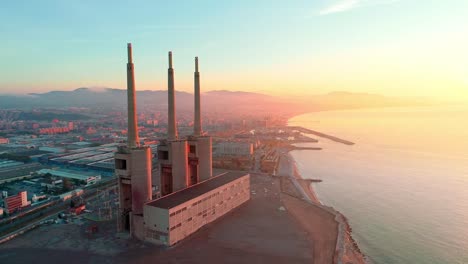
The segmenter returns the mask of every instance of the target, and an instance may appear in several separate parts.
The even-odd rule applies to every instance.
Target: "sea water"
[[[313,186],[321,202],[342,212],[348,219],[353,231],[353,235],[365,255],[374,263],[468,263],[468,107],[458,106],[442,107],[433,107],[391,108],[319,112],[306,114],[292,118],[288,124],[306,127],[336,136],[357,143],[351,146],[319,138],[319,143],[302,144],[305,146],[320,146],[324,149],[319,151],[309,150],[292,151],[302,177],[320,179],[324,181]]]

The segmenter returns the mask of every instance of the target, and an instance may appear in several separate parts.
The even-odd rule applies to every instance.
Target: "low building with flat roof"
[[[170,246],[175,244],[195,232],[203,226],[215,220],[228,212],[244,203],[250,199],[250,174],[242,172],[227,172],[185,189],[149,202],[144,205],[145,239],[149,242],[157,244],[162,244]]]
[[[38,173],[42,175],[49,174],[53,176],[58,177],[72,179],[80,180],[81,181],[85,181],[87,186],[88,185],[94,184],[97,182],[101,180],[101,175],[97,173],[83,172],[67,170],[60,169],[56,170],[50,169],[42,169],[37,172]]]

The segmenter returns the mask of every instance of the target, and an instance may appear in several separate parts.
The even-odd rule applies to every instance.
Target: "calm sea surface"
[[[349,146],[319,138],[320,143],[303,145],[319,145],[325,149],[319,151],[304,150],[292,152],[300,171],[304,177],[324,179],[322,183],[313,185],[322,203],[332,206],[346,215],[353,229],[353,235],[363,252],[375,263],[468,263],[468,107],[448,107],[386,108],[379,109],[321,112],[302,115],[291,119],[288,124],[307,127],[355,142],[355,146]]]

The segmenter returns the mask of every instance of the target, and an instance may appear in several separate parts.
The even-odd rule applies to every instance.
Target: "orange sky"
[[[441,1],[353,0],[322,0],[309,2],[251,1],[242,0],[234,3],[224,3],[217,1],[195,2],[184,5],[161,4],[156,7],[152,2],[144,1],[133,4],[120,2],[113,5],[105,3],[75,2],[71,4],[62,4],[51,1],[33,3],[25,8],[14,2],[8,2],[0,12],[0,23],[9,41],[0,43],[0,69],[3,73],[0,82],[0,93],[24,93],[54,90],[71,90],[80,87],[102,87],[125,88],[125,47],[127,42],[134,43],[134,57],[138,90],[154,90],[167,89],[167,51],[173,50],[176,76],[176,89],[191,92],[193,88],[193,57],[199,56],[203,91],[216,90],[236,90],[258,92],[282,96],[302,96],[339,91],[362,92],[398,96],[417,96],[436,97],[445,100],[468,100],[468,0]]]

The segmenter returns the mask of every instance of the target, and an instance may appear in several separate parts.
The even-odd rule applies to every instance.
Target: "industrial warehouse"
[[[53,155],[49,155],[47,158],[49,164],[54,165],[67,166],[73,168],[82,169],[86,169],[98,171],[106,175],[111,176],[114,170],[114,157],[116,149],[117,143],[109,143],[111,144],[106,144],[96,147],[89,147],[72,150],[67,153],[62,153]]]
[[[180,138],[178,134],[175,113],[175,102],[174,71],[172,67],[172,52],[169,52],[168,87],[168,139],[162,141],[158,148],[157,168],[153,171],[152,150],[147,146],[140,146],[136,114],[136,103],[134,69],[131,44],[128,44],[127,82],[128,108],[128,138],[126,146],[120,146],[115,156],[115,172],[118,179],[119,197],[118,232],[128,232],[137,239],[158,244],[173,245],[194,232],[206,224],[211,222],[250,199],[250,177],[248,173],[231,172],[223,173],[213,177],[212,166],[212,142],[210,137],[203,134],[201,123],[200,83],[200,75],[198,69],[198,57],[195,58],[194,86],[195,90],[194,133],[187,138]]]

